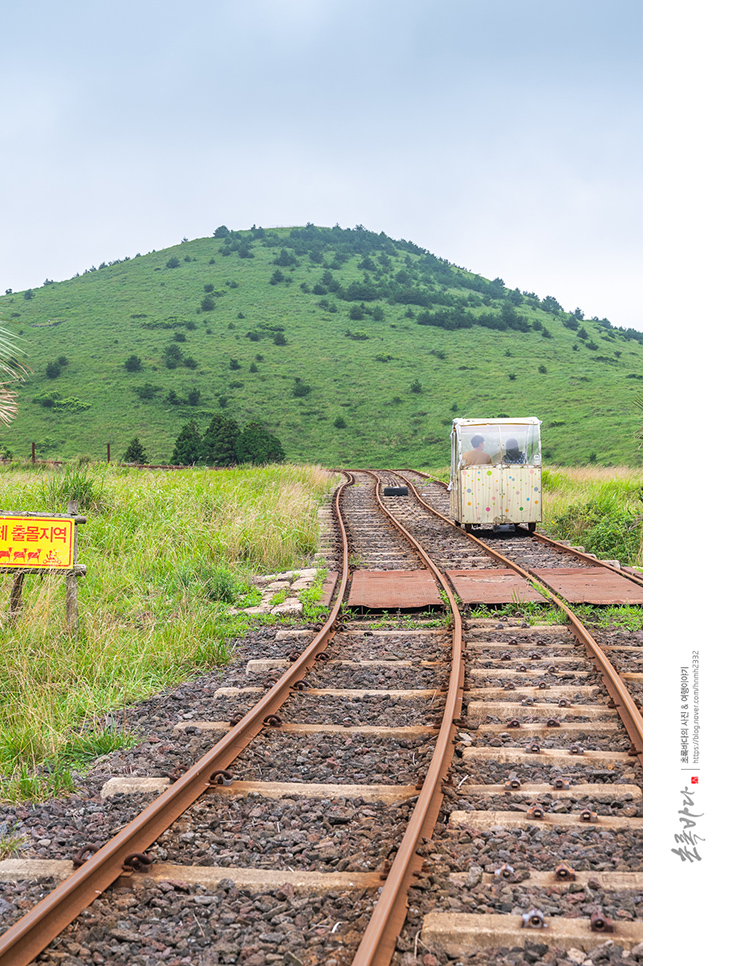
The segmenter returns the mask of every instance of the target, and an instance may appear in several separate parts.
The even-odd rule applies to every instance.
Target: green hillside
[[[288,459],[335,465],[443,465],[449,458],[448,434],[452,417],[536,415],[543,420],[544,460],[554,464],[637,464],[642,364],[641,334],[561,307],[557,301],[470,274],[412,244],[362,229],[325,229],[309,225],[304,228],[215,232],[215,237],[184,242],[172,248],[96,266],[71,279],[0,297],[0,317],[21,343],[33,372],[20,387],[19,415],[10,427],[0,430],[0,443],[17,457],[29,457],[33,441],[40,459],[69,459],[81,455],[104,460],[109,442],[113,459],[121,459],[131,439],[138,435],[151,462],[168,462],[181,427],[194,418],[202,432],[216,413],[243,423],[258,419],[281,440]]]

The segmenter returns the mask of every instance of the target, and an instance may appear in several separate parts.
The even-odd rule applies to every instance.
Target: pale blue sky
[[[624,326],[641,327],[642,4],[636,0],[302,0],[213,0],[209,3],[129,0],[123,5],[73,0],[69,3],[4,1],[0,14],[4,42],[0,76],[3,96],[0,265],[0,291],[40,285],[46,277],[58,280],[105,261],[211,234],[216,226],[360,225],[417,243],[441,257],[510,286],[554,296],[564,305]]]

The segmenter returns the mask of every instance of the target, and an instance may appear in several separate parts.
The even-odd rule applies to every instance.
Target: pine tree
[[[212,419],[203,437],[203,452],[202,457],[208,464],[220,466],[231,466],[237,463],[236,447],[240,434],[240,428],[235,420],[221,415],[215,415]]]
[[[203,439],[194,420],[184,426],[176,441],[171,460],[171,464],[187,466],[193,465],[201,461],[203,453]]]
[[[126,463],[145,464],[148,462],[146,452],[137,435],[130,443],[125,453],[122,458],[122,462]]]
[[[236,449],[238,462],[243,463],[252,463],[260,465],[273,462],[284,462],[285,455],[280,439],[268,432],[263,425],[257,422],[250,422],[241,430]]]

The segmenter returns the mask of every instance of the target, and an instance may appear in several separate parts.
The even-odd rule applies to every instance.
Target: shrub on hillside
[[[284,462],[285,454],[280,440],[275,436],[267,431],[261,423],[253,421],[244,426],[240,433],[236,449],[237,458],[239,463],[251,463],[261,465],[274,462]]]
[[[145,464],[148,462],[146,451],[136,435],[130,443],[122,458],[122,462],[128,463]]]
[[[172,343],[165,348],[164,355],[164,360],[165,366],[169,369],[177,368],[183,361],[182,351],[177,343]]]
[[[203,440],[195,421],[191,421],[185,425],[177,438],[171,460],[172,465],[194,465],[201,460],[203,452]]]
[[[163,389],[161,387],[153,385],[149,383],[145,383],[145,385],[140,387],[135,387],[134,391],[135,391],[140,399],[146,401],[150,401],[154,399],[156,394],[160,393]]]
[[[279,266],[283,267],[296,266],[298,263],[294,253],[286,249],[281,249],[279,256],[273,260],[273,264]]]
[[[127,371],[132,372],[137,372],[141,371],[142,367],[142,361],[140,357],[136,355],[132,355],[124,362],[124,367]]]
[[[224,466],[231,466],[237,464],[236,448],[240,434],[240,429],[236,421],[219,414],[213,417],[203,436],[203,459],[211,465]]]

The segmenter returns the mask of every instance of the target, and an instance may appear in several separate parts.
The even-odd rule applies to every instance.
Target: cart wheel
[[[536,522],[528,522],[527,527],[529,532],[531,533],[535,531],[536,527]]]

